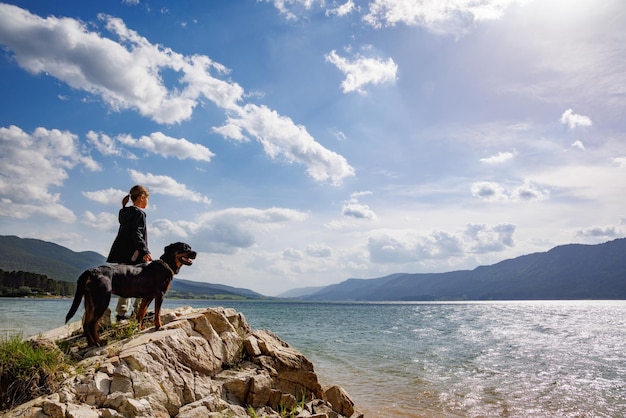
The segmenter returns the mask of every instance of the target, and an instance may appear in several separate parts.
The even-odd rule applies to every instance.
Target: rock
[[[74,355],[81,361],[75,367],[82,372],[67,378],[56,393],[38,398],[7,412],[6,417],[20,416],[25,418],[118,417],[170,417],[185,418],[208,417],[248,417],[251,407],[256,415],[271,418],[284,416],[285,410],[291,416],[323,418],[352,418],[361,417],[347,393],[337,385],[322,390],[312,363],[302,354],[269,330],[251,330],[242,314],[232,309],[216,308],[196,309],[185,307],[162,312],[163,325],[159,331],[148,329],[128,339],[111,343],[106,347],[77,350]],[[55,343],[60,340],[75,341],[79,338],[69,332],[70,328],[81,330],[80,325],[71,324],[61,329],[50,331],[38,337],[43,344]]]

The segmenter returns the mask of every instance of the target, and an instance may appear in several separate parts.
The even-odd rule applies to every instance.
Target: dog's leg
[[[99,334],[100,321],[102,317],[106,311],[109,305],[111,297],[110,290],[100,295],[101,296],[93,300],[94,312],[94,318],[95,318],[93,327],[94,335],[94,340],[96,341],[96,345],[101,346],[105,346],[108,341],[100,339]]]
[[[141,303],[138,309],[137,316],[137,320],[139,324],[140,329],[144,329],[143,324],[143,320],[146,314],[148,307],[152,301],[154,299],[150,297],[147,297],[142,299]]]
[[[94,312],[93,299],[91,293],[87,291],[84,296],[84,302],[85,312],[83,318],[83,328],[84,334],[87,340],[88,346],[93,346],[97,344],[94,338],[94,332],[93,334],[92,329],[94,322]]]
[[[163,294],[159,294],[155,299],[155,330],[158,330],[161,326],[160,313],[161,307],[163,300]]]

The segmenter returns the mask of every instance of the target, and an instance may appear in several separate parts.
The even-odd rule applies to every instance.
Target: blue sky
[[[195,265],[180,272],[181,278],[248,288],[269,296],[293,288],[333,284],[351,277],[372,278],[398,272],[438,272],[472,268],[570,243],[595,244],[626,236],[626,6],[623,1],[395,0],[289,0],[48,2],[34,1],[0,2],[0,234],[53,241],[77,251],[94,250],[106,256],[115,235],[121,199],[133,184],[144,184],[152,191],[147,211],[150,250],[158,256],[169,242],[186,241],[200,253]]]

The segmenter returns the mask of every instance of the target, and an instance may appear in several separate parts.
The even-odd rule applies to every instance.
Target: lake
[[[360,409],[369,417],[617,417],[626,415],[626,301],[579,301],[352,303],[243,302],[165,299],[164,308],[174,308],[185,305],[196,307],[232,307],[243,313],[253,329],[270,329],[304,354],[313,362],[322,384],[337,384],[345,388]],[[72,300],[0,299],[0,335],[19,334],[27,337],[62,325]],[[73,319],[79,319],[83,311],[79,311]]]

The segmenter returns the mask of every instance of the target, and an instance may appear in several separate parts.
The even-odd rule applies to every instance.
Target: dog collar
[[[162,263],[172,274],[172,278],[175,274],[175,273],[167,263],[160,259],[158,260],[156,260]]]

